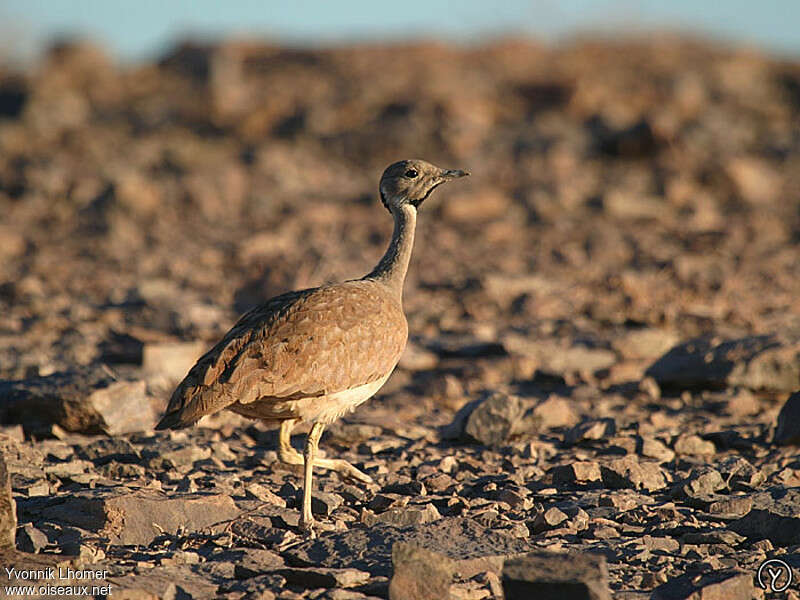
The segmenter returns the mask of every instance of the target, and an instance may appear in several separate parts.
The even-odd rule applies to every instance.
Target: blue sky
[[[434,37],[459,41],[472,41],[507,32],[528,34],[547,40],[557,40],[578,32],[644,31],[666,29],[706,33],[721,39],[742,41],[777,53],[800,56],[800,0],[777,0],[754,2],[739,0],[705,1],[699,0],[509,0],[498,2],[471,0],[452,2],[441,0],[406,0],[402,3],[352,0],[318,1],[300,0],[281,2],[247,0],[0,0],[0,47],[24,58],[32,55],[56,34],[80,33],[104,43],[121,60],[143,60],[161,52],[176,39],[191,34],[222,36],[238,33],[265,36],[274,40],[314,44],[348,41]]]

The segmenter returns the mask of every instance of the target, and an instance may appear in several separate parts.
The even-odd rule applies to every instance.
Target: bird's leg
[[[297,421],[296,419],[291,419],[281,422],[279,437],[279,459],[283,462],[290,465],[304,465],[304,458],[291,444],[291,432]],[[347,476],[365,483],[372,483],[372,479],[367,475],[346,461],[341,459],[331,459],[315,457],[314,462],[314,466],[336,471],[345,476]]]
[[[303,457],[291,444],[291,432],[297,422],[297,419],[290,419],[281,422],[279,433],[279,445],[278,450],[279,460],[284,463],[291,465],[303,465],[304,461]]]
[[[313,536],[313,529],[314,521],[311,508],[312,482],[312,476],[314,461],[320,438],[324,429],[324,424],[318,422],[314,423],[307,437],[304,453],[304,475],[303,504],[300,522],[300,528],[308,532]]]

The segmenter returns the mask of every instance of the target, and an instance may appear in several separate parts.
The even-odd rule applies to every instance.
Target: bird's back
[[[259,416],[266,418],[292,418],[292,415],[270,414],[270,406],[287,406],[286,401],[323,396],[351,389],[384,379],[396,365],[407,339],[407,324],[398,297],[382,283],[370,280],[358,280],[285,294],[272,299],[243,315],[223,339],[201,358],[175,390],[163,418],[158,425],[158,429],[186,427],[206,415],[215,413],[234,404],[259,406]]]

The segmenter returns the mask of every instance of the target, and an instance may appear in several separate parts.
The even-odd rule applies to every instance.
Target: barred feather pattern
[[[157,429],[187,427],[203,417],[227,408],[246,416],[271,421],[291,419],[332,421],[348,408],[352,409],[377,391],[395,367],[406,344],[408,331],[399,296],[393,288],[378,280],[364,279],[282,294],[245,314],[218,344],[201,357],[173,393],[165,414]]]

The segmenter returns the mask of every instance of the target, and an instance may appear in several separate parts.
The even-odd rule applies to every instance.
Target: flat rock
[[[442,554],[430,551],[410,543],[398,542],[392,546],[392,568],[393,572],[389,587],[389,600],[427,600],[433,598],[448,599],[450,586],[453,580],[455,567],[454,561]]]
[[[578,461],[565,465],[561,465],[553,468],[551,472],[553,479],[553,483],[557,485],[562,483],[587,482],[600,481],[602,477],[601,471],[599,463],[592,461]]]
[[[782,445],[800,445],[800,390],[791,395],[781,409],[777,419],[777,425],[774,436],[775,443]]]
[[[506,600],[526,600],[533,598],[544,600],[612,600],[608,585],[608,574],[605,558],[599,555],[576,553],[562,554],[537,552],[509,559],[503,564],[502,583]]]
[[[372,526],[379,523],[383,523],[400,527],[430,523],[441,518],[441,515],[433,504],[427,504],[423,506],[406,506],[387,510],[376,515],[366,510],[361,514],[361,522],[368,526]]]
[[[684,575],[655,588],[650,599],[654,600],[751,600],[756,597],[756,592],[753,582],[753,574],[739,571],[712,572],[701,576]]]
[[[277,573],[285,578],[288,584],[310,589],[321,588],[350,588],[365,584],[370,578],[370,573],[350,568],[337,569],[313,567],[311,568],[289,568],[277,569]]]
[[[694,434],[685,434],[678,437],[674,444],[674,450],[676,454],[681,455],[712,456],[716,453],[716,448],[713,442],[705,440]]]
[[[112,577],[106,580],[111,586],[112,597],[134,600],[148,600],[190,598],[207,598],[216,597],[218,586],[205,578],[198,576],[185,566],[169,566],[150,569],[138,574],[129,574],[122,577]]]
[[[213,555],[213,562],[228,562],[233,564],[233,573],[236,578],[244,579],[257,576],[267,571],[271,571],[285,566],[282,558],[277,554],[269,550],[262,549],[246,548],[241,549],[240,548]]]
[[[94,434],[105,433],[113,435],[146,430],[152,427],[156,419],[155,411],[146,397],[144,381],[120,381],[113,378],[108,371],[98,366],[93,366],[26,380],[0,382],[0,421],[7,424],[22,424],[26,429],[37,430],[57,425],[67,431]]]
[[[146,545],[163,532],[174,534],[181,528],[188,532],[198,531],[237,516],[239,511],[230,496],[215,494],[166,495],[154,492],[98,489],[84,491],[65,497],[56,497],[31,509],[39,518],[54,523],[73,525],[109,538],[112,544]]]
[[[662,387],[683,389],[692,388],[709,389],[740,386],[754,390],[762,390],[792,392],[800,388],[800,341],[787,339],[774,335],[761,335],[722,341],[707,337],[695,338],[672,348],[647,369],[646,374],[653,377]]]
[[[730,529],[754,541],[758,540],[767,539],[777,546],[788,546],[800,544],[800,515],[796,509],[800,504],[800,488],[773,488],[772,490],[752,495],[752,505],[750,511],[742,517],[729,525]]]
[[[374,576],[390,576],[391,553],[393,545],[398,542],[406,542],[446,556],[457,562],[461,574],[467,577],[490,569],[496,556],[523,552],[530,548],[527,540],[516,538],[507,531],[484,526],[473,520],[454,517],[447,517],[428,524],[400,528],[379,523],[368,528],[352,527],[346,531],[329,533],[315,540],[307,540],[283,554],[292,566],[322,566],[336,568],[348,567],[368,571]]]
[[[658,464],[653,462],[640,462],[635,455],[629,455],[613,460],[600,467],[603,481],[606,486],[613,489],[629,488],[634,489],[641,489],[652,491],[664,488],[666,484],[664,473]]]

